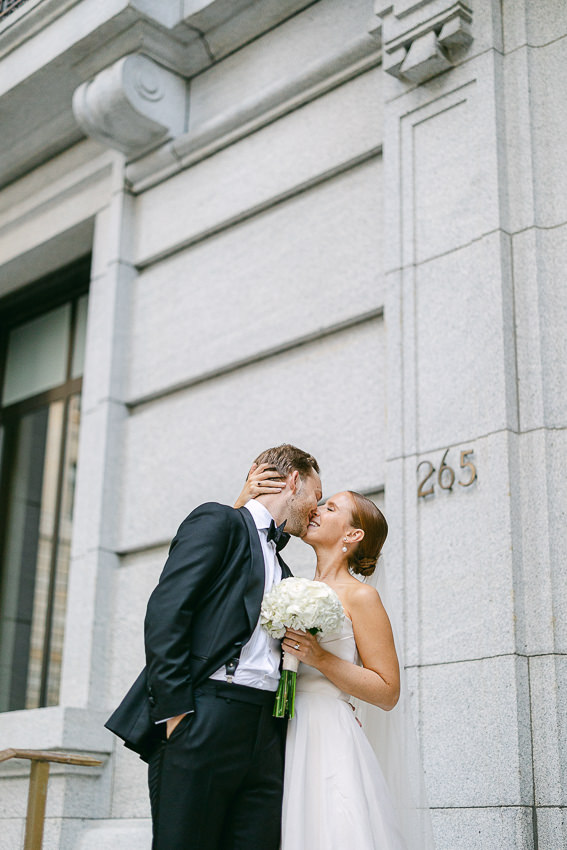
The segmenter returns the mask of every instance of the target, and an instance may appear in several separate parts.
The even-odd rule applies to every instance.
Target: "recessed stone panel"
[[[383,303],[381,222],[382,218],[381,160],[374,160],[325,183],[234,228],[165,260],[142,273],[135,284],[131,317],[129,397],[135,399],[175,385],[282,344],[380,307]]]
[[[382,137],[379,103],[379,68],[360,76],[216,154],[147,191],[136,199],[135,255],[137,264],[143,264],[186,243],[226,221],[241,217],[252,208],[269,204],[271,200],[380,145]]]
[[[404,244],[403,264],[418,263],[461,246],[498,227],[498,201],[492,127],[484,114],[488,104],[483,98],[486,93],[470,75],[467,81],[450,92],[401,117],[401,153]],[[477,60],[479,76],[486,60],[482,57]]]
[[[427,779],[430,805],[435,808],[454,807],[517,806],[532,805],[531,784],[532,774],[527,671],[527,660],[510,657],[495,657],[478,661],[425,667],[420,671],[421,699],[421,726],[425,768]]]
[[[503,265],[507,258],[507,245],[498,233],[421,266],[414,272],[415,314],[409,310],[409,335],[413,338],[416,349],[415,408],[418,451],[451,445],[493,432],[516,422],[515,382],[507,377],[514,374],[514,349],[506,344],[513,321],[513,315],[504,290],[502,276],[509,273]],[[413,388],[410,382],[408,389],[410,399]]]
[[[567,116],[563,107],[563,94],[567,89],[567,37],[557,39],[543,48],[530,49],[529,63],[530,67],[530,93],[532,109],[531,124],[533,158],[532,162],[534,186],[536,201],[536,223],[542,227],[551,227],[567,222],[567,171],[564,166],[564,149],[561,141],[567,130]]]
[[[329,337],[143,406],[132,415],[124,432],[124,470],[121,493],[122,513],[121,550],[170,539],[185,515],[199,503],[212,500],[233,504],[252,461],[265,447],[291,441],[314,454],[321,464],[324,494],[347,488],[372,491],[383,482],[384,470],[385,382],[383,322],[379,319]]]
[[[451,490],[441,488],[438,477],[445,449],[406,461],[414,483],[413,497],[417,503],[416,527],[409,524],[404,528],[406,552],[406,596],[408,607],[408,649],[412,663],[431,663],[480,658],[491,655],[515,652],[516,616],[513,595],[513,563],[510,545],[511,528],[510,481],[507,461],[508,439],[505,432],[494,436],[465,443],[450,450],[445,459],[447,468],[440,479],[446,487],[455,474],[455,482]],[[436,470],[423,485],[423,492],[433,487],[433,494],[419,498],[416,490],[430,470],[430,462]],[[474,463],[479,478],[469,486],[464,486],[472,477],[471,467],[461,467],[461,452],[469,450],[462,463]],[[415,551],[417,565],[411,555]],[[419,473],[414,473],[419,462]]]

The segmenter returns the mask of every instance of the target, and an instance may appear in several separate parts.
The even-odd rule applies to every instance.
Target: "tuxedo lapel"
[[[244,506],[238,509],[247,527],[250,542],[251,556],[249,576],[244,596],[244,602],[251,632],[255,629],[263,596],[265,581],[265,565],[257,528],[251,514]]]
[[[293,574],[281,556],[278,551],[276,554],[277,559],[282,571],[282,579],[293,577]]]

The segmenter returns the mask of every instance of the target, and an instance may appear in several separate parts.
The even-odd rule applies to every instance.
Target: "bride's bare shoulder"
[[[386,638],[391,641],[391,622],[377,590],[370,585],[358,582],[359,586],[350,589],[351,594],[347,601],[348,609],[358,643],[366,635],[373,635],[375,639]]]
[[[355,579],[348,587],[348,595],[349,607],[359,608],[364,608],[383,609],[381,598],[377,590],[372,586]]]

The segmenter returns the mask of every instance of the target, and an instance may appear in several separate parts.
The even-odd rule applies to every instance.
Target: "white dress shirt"
[[[247,643],[243,646],[240,657],[240,661],[233,678],[233,683],[270,691],[276,691],[279,683],[281,648],[280,641],[271,638],[258,621],[254,631]],[[268,531],[273,518],[265,506],[253,499],[248,501],[245,507],[252,514],[258,533],[264,558],[265,574],[264,592],[267,592],[282,579],[281,568],[277,560],[275,542],[267,540]],[[217,680],[226,681],[226,670],[224,666],[209,677]]]

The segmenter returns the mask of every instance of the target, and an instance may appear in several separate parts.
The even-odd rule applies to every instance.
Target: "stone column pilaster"
[[[528,366],[522,363],[518,300],[529,296],[521,281],[526,272],[515,263],[511,202],[519,180],[531,179],[530,164],[524,156],[525,176],[510,164],[529,132],[528,113],[519,120],[512,81],[520,91],[523,83],[507,76],[505,32],[507,4],[396,0],[376,5],[375,31],[381,35],[384,53],[384,151],[388,353],[389,357],[387,511],[393,526],[388,560],[393,574],[404,575],[406,610],[406,651],[419,719],[438,850],[513,850],[537,846],[537,819],[534,814],[534,767],[538,761],[534,730],[549,713],[557,727],[556,696],[534,696],[534,675],[556,682],[559,668],[530,658],[528,634],[534,621],[529,603],[541,599],[540,616],[550,625],[553,611],[548,585],[530,566],[534,540],[527,527],[543,527],[551,515],[544,499],[553,468],[537,465],[528,445],[537,443],[541,461],[559,437],[523,437],[523,382]],[[551,552],[537,555],[546,576]],[[552,752],[558,753],[558,736],[546,735]],[[516,142],[509,123],[514,114],[518,121]],[[530,482],[537,483],[537,510]]]

